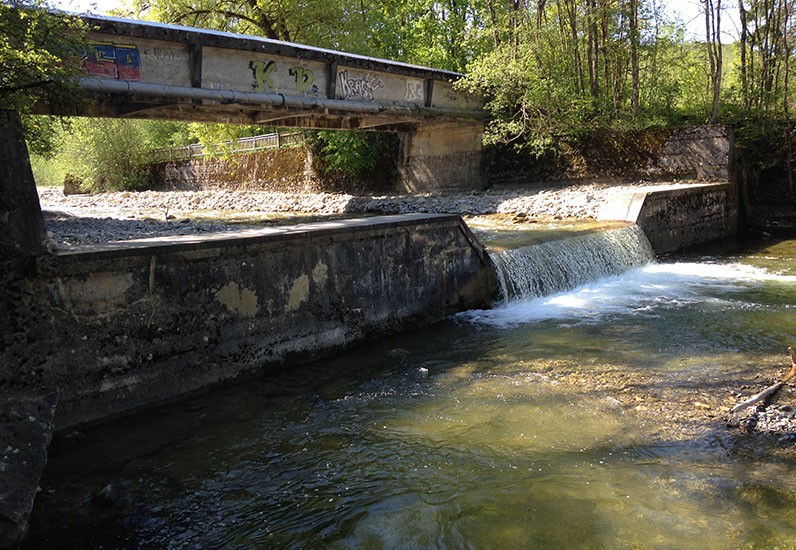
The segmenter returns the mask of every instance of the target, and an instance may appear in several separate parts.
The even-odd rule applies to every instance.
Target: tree
[[[686,60],[692,60],[676,27],[662,19],[660,3],[655,0],[556,0],[537,2],[527,8],[525,18],[489,19],[489,24],[502,20],[503,27],[487,34],[498,38],[498,46],[469,65],[463,88],[485,94],[492,118],[487,133],[487,140],[517,143],[539,153],[551,143],[556,135],[575,133],[601,126],[631,127],[665,123],[675,120],[683,90],[690,90],[694,78],[683,79],[682,66]]]
[[[135,0],[134,5],[135,15],[158,21],[260,36],[276,40],[300,42],[312,45],[333,47],[335,38],[345,34],[352,22],[357,23],[359,13],[344,12],[341,2],[331,0],[320,2],[309,0]]]
[[[706,45],[710,66],[711,103],[710,116],[710,124],[718,122],[723,66],[721,36],[721,0],[702,0],[703,10],[705,17],[706,39]]]
[[[44,101],[54,105],[60,105],[78,100],[79,95],[73,78],[79,68],[85,30],[85,26],[79,18],[50,12],[43,0],[11,0],[0,2],[0,28],[4,30],[0,38],[0,108],[18,110],[23,113],[30,111],[37,102]]]
[[[91,191],[128,190],[142,190],[150,185],[148,165],[152,162],[152,150],[168,146],[183,144],[174,142],[175,135],[185,137],[187,125],[181,122],[96,118],[76,118],[71,120],[68,127],[59,132],[57,139],[57,151],[53,159],[54,164],[60,167],[63,174],[70,174],[81,180],[85,189]]]

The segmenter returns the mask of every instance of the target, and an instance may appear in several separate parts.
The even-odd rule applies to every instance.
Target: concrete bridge
[[[482,99],[456,91],[453,84],[462,74],[262,38],[186,27],[87,15],[84,19],[91,29],[80,85],[90,93],[91,100],[79,111],[54,113],[89,116],[184,120],[312,128],[393,131],[401,136],[401,157],[398,162],[403,186],[411,192],[445,189],[478,189],[483,187],[481,161]]]

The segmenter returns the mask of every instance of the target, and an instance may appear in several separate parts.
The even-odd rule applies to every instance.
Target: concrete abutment
[[[463,191],[480,190],[485,187],[482,147],[484,124],[475,122],[466,124],[460,123],[437,124],[418,127],[414,132],[401,133],[401,142],[398,164],[401,185],[406,192],[421,193],[436,191]]]

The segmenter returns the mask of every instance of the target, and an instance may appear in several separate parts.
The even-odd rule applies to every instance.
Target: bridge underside
[[[182,97],[149,97],[132,92],[121,95],[95,93],[83,107],[70,113],[75,116],[118,118],[127,118],[252,125],[263,125],[315,129],[368,130],[394,132],[415,132],[419,127],[451,122],[462,123],[455,118],[437,114],[421,113],[411,109],[372,109],[361,106],[325,104],[320,102],[304,101],[292,104],[283,96],[266,95],[267,101],[249,101],[245,98],[218,100],[194,97],[191,89]]]
[[[51,113],[90,116],[197,121],[289,127],[397,132],[402,140],[400,165],[405,190],[418,191],[478,189],[483,187],[481,172],[481,137],[483,130],[483,99],[458,90],[454,83],[464,75],[452,72],[255,37],[149,22],[89,16],[83,18],[90,27],[79,86],[86,92],[86,101],[72,113]]]
[[[67,114],[79,116],[193,121],[318,129],[333,129],[393,132],[398,134],[401,144],[398,162],[400,182],[405,191],[416,192],[483,189],[482,149],[483,121],[463,119],[440,110],[399,106],[387,106],[349,101],[293,98],[279,94],[257,94],[158,86],[85,79],[83,85],[92,93],[81,109]]]
[[[398,164],[401,185],[406,192],[456,191],[481,189],[485,186],[482,171],[482,148],[483,122],[463,119],[438,110],[396,106],[387,107],[336,100],[332,101],[302,98],[298,100],[278,94],[257,94],[235,93],[224,99],[224,94],[213,91],[158,87],[147,88],[129,83],[90,81],[85,86],[91,86],[92,96],[81,109],[68,113],[77,116],[193,121],[317,129],[392,132],[398,134],[401,143]]]

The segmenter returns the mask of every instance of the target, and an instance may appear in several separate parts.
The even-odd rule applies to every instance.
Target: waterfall
[[[602,277],[619,274],[631,268],[643,265],[651,261],[654,256],[651,246],[642,230],[635,225],[561,239],[490,254],[500,283],[503,300],[526,299],[548,295],[571,289]]]

